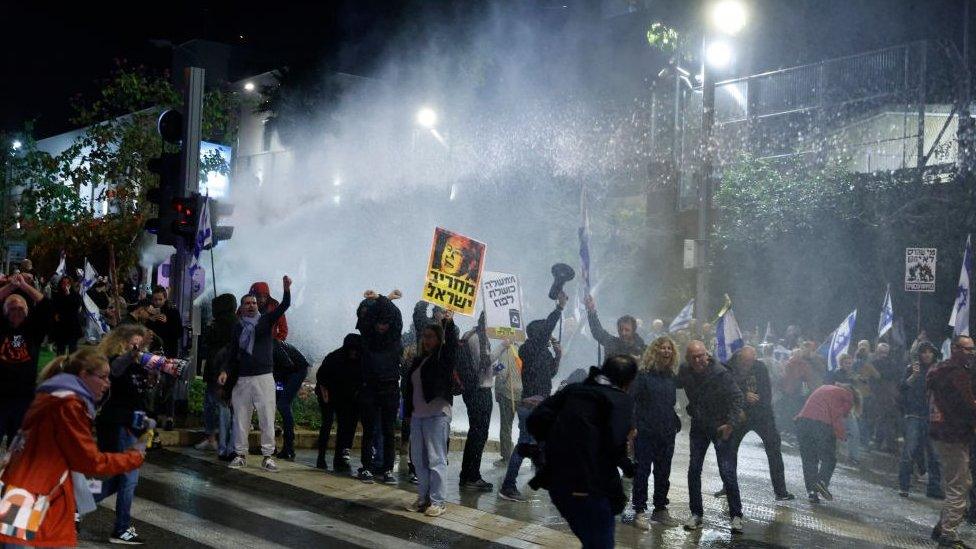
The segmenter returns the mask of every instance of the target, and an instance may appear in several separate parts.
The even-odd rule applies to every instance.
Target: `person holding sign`
[[[466,315],[473,314],[481,277],[486,245],[469,238],[438,227],[435,230],[425,284],[422,295],[423,301]]]

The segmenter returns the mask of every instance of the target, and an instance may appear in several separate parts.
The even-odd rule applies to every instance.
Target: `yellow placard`
[[[435,229],[428,266],[425,285],[422,294],[423,300],[455,312],[469,316],[473,315],[482,273],[486,248],[486,244],[439,227]]]

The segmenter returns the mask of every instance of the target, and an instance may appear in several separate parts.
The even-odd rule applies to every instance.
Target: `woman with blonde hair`
[[[646,349],[641,357],[638,374],[629,390],[635,401],[635,411],[637,434],[634,443],[635,456],[638,463],[633,484],[632,502],[635,513],[634,526],[646,530],[650,528],[650,521],[646,515],[649,479],[653,469],[654,483],[653,500],[654,510],[649,519],[667,526],[676,526],[668,511],[669,479],[676,435],[681,430],[681,423],[675,412],[676,396],[675,374],[677,369],[678,354],[675,342],[669,336],[661,336],[654,340]]]
[[[143,463],[143,450],[129,448],[121,452],[105,453],[99,451],[91,434],[96,402],[100,400],[110,385],[109,364],[105,356],[90,348],[85,348],[67,356],[58,357],[42,370],[36,395],[27,413],[20,433],[11,446],[9,460],[0,477],[6,491],[0,505],[0,522],[12,525],[11,535],[0,535],[0,546],[15,547],[25,545],[48,546],[76,546],[77,540],[74,519],[76,508],[74,488],[68,472],[73,471],[90,476],[110,476],[137,468]],[[28,494],[36,498],[47,497],[49,506],[45,513],[38,515],[20,512]]]

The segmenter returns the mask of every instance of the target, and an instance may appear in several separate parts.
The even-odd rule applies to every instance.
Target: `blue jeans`
[[[847,438],[845,444],[847,448],[848,458],[854,461],[860,461],[861,445],[861,425],[859,420],[849,414],[844,420],[845,430],[847,434]]]
[[[215,381],[207,383],[206,389],[204,394],[203,409],[203,419],[205,432],[209,435],[213,435],[217,433],[219,428],[219,413],[220,400],[217,395],[219,387]]]
[[[516,488],[516,480],[524,458],[520,453],[517,445],[509,461],[507,471],[502,485],[502,489],[512,490]],[[529,433],[526,426],[526,420],[531,413],[533,408],[519,404],[517,410],[519,431],[518,444],[534,444],[535,440]]]
[[[920,451],[924,451],[927,465],[927,488],[926,492],[928,496],[943,495],[941,484],[942,476],[939,458],[929,437],[929,424],[928,419],[916,417],[905,417],[904,443],[899,464],[899,486],[901,490],[908,493],[911,481],[911,476],[915,461],[914,456]]]
[[[728,502],[730,516],[733,518],[742,516],[741,500],[737,480],[737,457],[732,439],[726,440],[717,439],[713,440],[693,427],[690,433],[690,460],[688,474],[688,482],[690,502],[690,509],[693,515],[703,516],[703,505],[701,489],[701,475],[706,454],[709,446],[714,444],[719,471]]]
[[[283,437],[283,452],[289,453],[294,451],[294,419],[292,409],[292,404],[298,393],[304,380],[307,376],[307,370],[303,369],[296,372],[286,375],[282,381],[283,389],[276,392],[276,406],[282,417]]]
[[[444,414],[435,416],[411,419],[410,453],[418,479],[418,497],[435,505],[443,505],[445,500],[444,487],[447,470],[447,463],[448,443],[450,432],[451,417]]]
[[[567,521],[572,531],[581,542],[583,549],[612,549],[614,545],[614,535],[615,521],[610,502],[608,498],[589,495],[574,495],[550,491],[550,498],[560,513]]]
[[[218,404],[218,412],[219,426],[217,431],[218,455],[226,455],[234,452],[233,425],[233,415],[232,408],[226,404],[222,399]]]
[[[113,534],[118,534],[127,530],[131,525],[131,507],[138,480],[139,468],[113,477],[103,482],[101,493],[94,495],[96,502],[100,502],[112,494],[116,494],[116,517]],[[102,448],[102,451],[115,452],[122,452],[136,444],[137,438],[126,426],[113,426],[118,432],[117,440],[113,448]]]

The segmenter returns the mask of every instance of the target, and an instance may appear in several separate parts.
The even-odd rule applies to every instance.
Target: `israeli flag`
[[[693,317],[694,305],[694,299],[692,298],[673,320],[668,329],[669,333],[673,333],[683,329],[687,329],[690,325],[690,322]]]
[[[212,232],[209,209],[209,197],[204,197],[203,204],[197,226],[197,231],[192,254],[188,270],[190,277],[192,287],[191,292],[194,299],[198,296],[202,294],[206,284],[206,277],[199,262],[202,251],[213,244]]]
[[[588,210],[585,200],[585,191],[581,195],[581,225],[578,230],[579,244],[579,252],[581,268],[581,277],[587,294],[589,295],[591,291],[590,252],[589,248],[590,238],[590,232]]]
[[[727,363],[735,352],[744,346],[744,341],[741,333],[731,308],[729,308],[719,319],[716,325],[716,356],[722,363]]]
[[[972,271],[971,236],[967,236],[967,240],[966,244],[961,272],[958,285],[956,298],[948,324],[953,327],[953,336],[969,335],[969,325],[970,315],[969,311],[970,293],[970,276]]]
[[[86,257],[85,262],[85,266],[81,283],[82,293],[87,293],[96,283],[98,275]]]
[[[893,326],[893,311],[890,290],[890,285],[887,289],[883,306],[881,311],[878,330],[878,337],[879,339],[885,335]]]
[[[839,365],[839,356],[848,351],[852,340],[852,336],[856,320],[857,310],[855,309],[840,325],[832,334],[829,340],[829,345],[827,351],[827,357],[828,363],[827,367],[828,371],[833,371],[837,369]]]
[[[63,249],[60,255],[60,260],[56,270],[55,274],[62,277],[66,274],[66,255]]]
[[[85,309],[86,323],[88,326],[88,333],[96,338],[99,338],[110,330],[102,318],[98,308],[88,293],[97,281],[98,275],[86,257],[83,278],[81,282],[81,292],[83,304]]]

